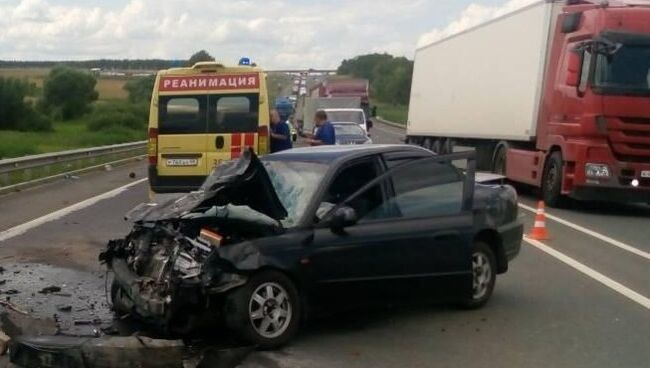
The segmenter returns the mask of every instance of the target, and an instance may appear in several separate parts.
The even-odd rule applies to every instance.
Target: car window
[[[378,176],[378,167],[377,162],[373,159],[368,159],[348,166],[338,173],[328,189],[323,199],[321,207],[326,208],[331,204],[335,205],[340,203],[347,199],[353,194]],[[359,196],[347,202],[347,206],[351,207],[356,211],[358,218],[364,218],[367,214],[376,210],[383,202],[383,196],[382,185],[378,184],[367,190]]]
[[[204,134],[206,131],[206,114],[207,96],[161,96],[159,102],[159,134]]]
[[[427,160],[419,163],[408,165],[402,168],[397,167],[391,176],[394,193],[383,203],[366,216],[370,219],[395,218],[417,218],[441,216],[456,214],[461,212],[463,201],[464,178],[461,172],[450,163]]]
[[[243,95],[210,95],[210,117],[208,126],[210,133],[234,133],[257,132],[258,124],[259,98],[257,94],[247,94]]]
[[[365,131],[362,129],[360,125],[352,124],[333,124],[333,125],[335,129],[335,133],[337,136],[342,135],[352,135],[361,136],[365,135]]]

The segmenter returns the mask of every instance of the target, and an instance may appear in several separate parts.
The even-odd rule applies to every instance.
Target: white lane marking
[[[614,280],[583,264],[576,260],[554,249],[539,241],[525,237],[522,239],[529,244],[555,258],[604,285],[646,308],[650,310],[650,299],[642,295]]]
[[[59,219],[71,213],[93,205],[100,201],[117,196],[129,188],[149,180],[147,178],[143,178],[123,186],[93,197],[87,199],[69,206],[50,213],[22,224],[0,232],[0,242],[17,236],[23,234],[29,230],[45,223]]]
[[[546,218],[550,219],[573,229],[579,231],[603,241],[621,249],[625,250],[632,253],[644,258],[650,260],[650,253],[646,252],[622,242],[597,232],[586,228],[563,219],[552,215],[547,212],[545,214]],[[519,207],[536,214],[536,209],[523,204],[519,203]]]

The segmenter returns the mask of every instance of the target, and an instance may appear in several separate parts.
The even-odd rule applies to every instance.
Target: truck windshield
[[[350,110],[333,111],[329,110],[331,111],[326,111],[329,121],[334,122],[354,122],[360,124],[365,124],[363,113],[362,111]]]
[[[650,45],[623,45],[614,54],[599,54],[596,61],[596,66],[594,78],[594,89],[597,93],[621,95],[650,95]]]

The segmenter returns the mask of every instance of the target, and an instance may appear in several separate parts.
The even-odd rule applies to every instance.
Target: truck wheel
[[[246,342],[253,344],[263,349],[277,348],[287,343],[296,333],[298,329],[301,312],[300,300],[296,289],[291,280],[281,273],[274,271],[263,271],[251,277],[245,285],[232,291],[226,298],[224,305],[224,314],[226,326]]]
[[[474,246],[472,253],[472,289],[471,296],[461,303],[461,307],[468,309],[474,309],[479,308],[486,304],[492,294],[495,285],[497,268],[495,255],[489,245],[483,242],[477,241]]]
[[[554,151],[548,158],[544,168],[544,173],[542,179],[542,198],[546,204],[552,207],[558,207],[562,205],[563,197],[561,193],[562,185],[563,163],[562,155],[560,151]]]
[[[444,139],[442,144],[441,145],[442,154],[449,154],[453,153],[454,142],[453,141],[451,138],[446,138],[448,139]]]
[[[431,145],[431,146],[430,150],[435,153],[437,154],[441,154],[442,148],[442,144],[441,139],[435,139]]]
[[[494,173],[506,176],[506,163],[507,159],[506,158],[507,148],[504,146],[499,146],[496,151],[494,155],[492,170]]]

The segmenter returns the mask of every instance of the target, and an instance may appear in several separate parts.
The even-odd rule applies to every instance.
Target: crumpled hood
[[[127,219],[136,222],[147,222],[176,219],[191,212],[203,212],[215,206],[223,206],[228,204],[248,207],[279,221],[287,217],[287,211],[281,203],[266,171],[263,165],[252,149],[243,152],[239,159],[226,162],[217,166],[207,178],[199,190],[168,201],[161,204],[144,203],[134,208],[126,215]]]

